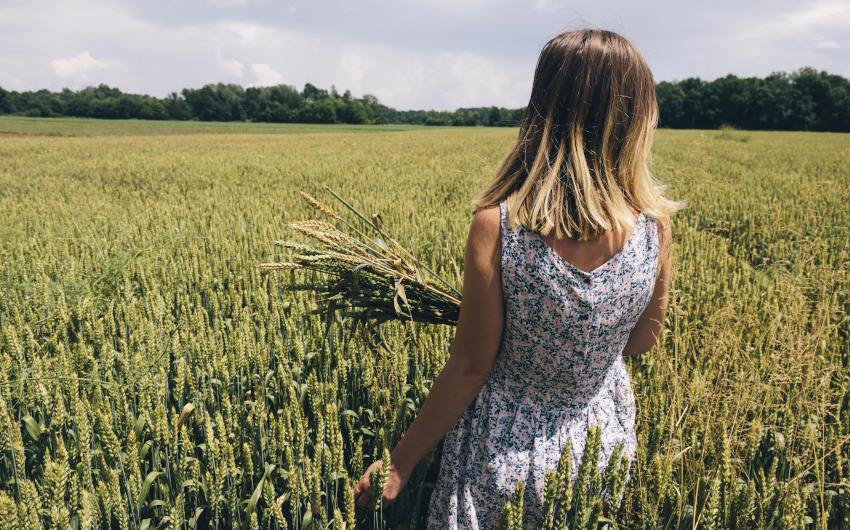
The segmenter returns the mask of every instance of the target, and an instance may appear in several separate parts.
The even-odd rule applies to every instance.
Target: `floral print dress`
[[[657,221],[640,213],[634,231],[622,249],[606,263],[589,273],[576,268],[556,254],[540,236],[521,227],[509,228],[505,206],[501,203],[502,281],[506,313],[502,341],[491,373],[477,397],[445,439],[439,477],[430,503],[428,530],[497,529],[503,507],[520,481],[525,483],[524,528],[533,529],[541,512],[545,473],[556,468],[564,444],[571,439],[572,470],[575,478],[590,426],[598,424],[602,429],[599,469],[603,470],[615,446],[624,442],[624,452],[631,460],[635,450],[635,400],[621,353],[632,330],[650,300],[654,288],[658,259]]]

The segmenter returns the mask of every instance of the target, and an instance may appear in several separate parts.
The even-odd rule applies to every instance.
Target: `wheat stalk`
[[[354,233],[350,234],[341,231],[333,224],[318,220],[303,220],[289,225],[294,231],[319,242],[308,245],[286,241],[275,241],[276,245],[297,251],[292,263],[271,263],[258,266],[263,271],[307,269],[326,274],[328,283],[328,313],[333,314],[339,306],[347,308],[347,314],[360,318],[380,321],[405,318],[415,321],[455,324],[459,313],[460,293],[447,282],[417,260],[410,251],[388,236],[379,215],[373,215],[371,221],[334,193],[330,192],[380,237],[373,239],[340,217],[335,211],[304,192],[299,192],[302,198],[315,209],[341,222]],[[446,285],[450,290],[438,287],[439,282]]]

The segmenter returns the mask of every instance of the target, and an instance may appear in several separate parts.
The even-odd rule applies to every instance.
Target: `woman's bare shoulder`
[[[478,235],[483,236],[498,234],[501,226],[501,212],[498,205],[493,205],[479,210],[474,214],[470,230],[470,232],[474,232]]]
[[[473,217],[469,231],[467,243],[467,249],[468,257],[485,256],[493,256],[500,253],[501,245],[501,214],[499,206],[491,206],[483,209],[476,212]]]

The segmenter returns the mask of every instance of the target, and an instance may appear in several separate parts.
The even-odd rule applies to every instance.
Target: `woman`
[[[667,199],[647,168],[657,113],[653,76],[637,49],[623,37],[608,31],[586,29],[561,34],[547,43],[538,60],[531,96],[516,145],[499,168],[493,181],[477,196],[466,248],[463,301],[451,355],[414,422],[391,454],[390,472],[382,501],[387,506],[405,485],[417,463],[446,435],[439,478],[431,500],[428,525],[429,529],[496,529],[503,507],[519,481],[525,482],[524,519],[526,528],[533,528],[541,511],[545,472],[556,467],[564,444],[570,439],[574,474],[585,444],[588,426],[599,425],[602,430],[600,467],[604,467],[614,447],[622,443],[630,461],[635,452],[635,403],[623,357],[649,351],[662,331],[667,305],[667,286],[670,273],[670,215],[683,205]],[[369,502],[369,473],[383,463],[374,463],[354,489],[355,499],[361,507]]]

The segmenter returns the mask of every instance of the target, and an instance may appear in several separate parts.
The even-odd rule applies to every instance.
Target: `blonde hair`
[[[498,168],[494,179],[472,200],[475,211],[505,201],[511,226],[519,225],[545,236],[554,231],[556,238],[571,237],[586,240],[609,233],[630,230],[635,225],[628,205],[657,219],[665,219],[686,205],[663,197],[664,188],[651,175],[647,164],[658,115],[653,75],[639,52],[628,40],[610,31],[584,29],[563,33],[550,40],[543,49],[537,63],[530,101],[520,126],[518,142]]]

